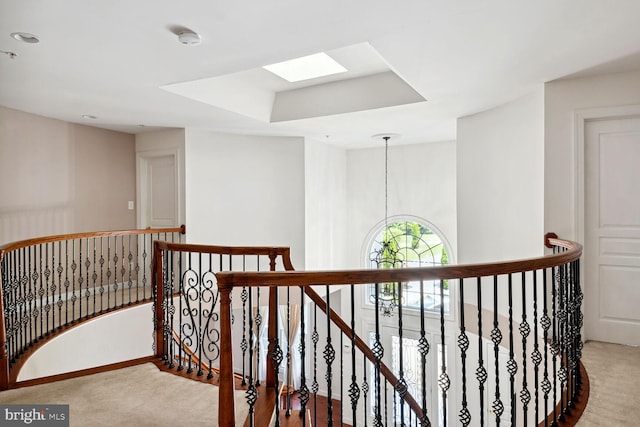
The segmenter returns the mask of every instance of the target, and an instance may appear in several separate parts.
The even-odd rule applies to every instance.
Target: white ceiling
[[[17,53],[15,60],[0,54],[0,105],[54,118],[133,133],[166,127],[186,127],[247,134],[307,136],[350,148],[372,145],[371,135],[389,132],[402,134],[405,143],[454,139],[456,118],[488,109],[525,94],[540,84],[566,76],[634,69],[640,67],[640,0],[405,0],[398,2],[375,0],[274,1],[220,0],[114,0],[16,1],[0,0],[0,50]],[[427,101],[271,123],[263,112],[247,114],[256,93],[268,98],[278,91],[298,88],[276,83],[265,93],[254,78],[239,80],[246,90],[229,91],[206,103],[170,92],[161,87],[198,80],[254,74],[261,66],[323,51],[333,51],[366,44],[381,57],[374,70],[390,70]],[[176,34],[183,27],[198,32],[203,40],[199,46],[180,45]],[[39,44],[22,44],[8,35],[16,30],[31,33],[42,39]],[[82,118],[83,113],[98,117],[92,122]]]

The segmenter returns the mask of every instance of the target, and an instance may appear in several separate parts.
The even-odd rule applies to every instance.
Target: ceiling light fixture
[[[290,82],[296,82],[345,72],[348,70],[325,53],[319,53],[290,60],[265,66],[263,68],[280,77]]]
[[[188,30],[183,30],[185,31],[180,31],[178,34],[178,39],[180,43],[187,45],[196,45],[200,43],[201,39],[200,35],[192,31]]]
[[[86,115],[82,115],[82,118],[87,119],[93,120],[97,118],[96,116],[90,115],[84,114]]]
[[[379,134],[372,137],[375,139],[381,139],[385,142],[384,189],[385,210],[384,219],[384,228],[382,234],[382,242],[381,246],[370,254],[370,260],[375,264],[378,269],[382,268],[389,269],[402,268],[404,260],[398,250],[397,242],[393,239],[392,235],[389,231],[388,216],[388,153],[389,141],[392,137],[396,138],[400,136],[396,134]],[[369,297],[372,303],[376,303],[384,316],[391,316],[394,309],[400,302],[400,283],[394,282],[375,284],[375,293]]]
[[[0,53],[8,55],[11,59],[15,59],[17,56],[17,54],[13,52],[7,51],[1,51],[0,49]]]
[[[9,35],[16,40],[19,41],[32,44],[37,43],[40,41],[38,37],[32,34],[21,32],[14,32]]]

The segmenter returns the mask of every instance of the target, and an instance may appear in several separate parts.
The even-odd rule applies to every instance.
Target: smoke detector
[[[196,33],[192,31],[182,31],[178,33],[178,39],[180,43],[187,45],[195,45],[200,44],[201,40],[200,36]]]

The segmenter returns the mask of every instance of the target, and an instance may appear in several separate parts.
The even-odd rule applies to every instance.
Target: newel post
[[[278,379],[276,377],[275,367],[273,359],[273,355],[276,349],[276,344],[278,329],[277,321],[278,309],[278,291],[277,287],[269,287],[268,316],[268,328],[267,332],[268,336],[268,348],[266,364],[266,386],[270,388],[276,388]],[[269,256],[270,260],[270,271],[275,271],[276,267],[276,260],[277,254],[274,249]]]
[[[5,272],[2,266],[3,264],[4,253],[0,251],[0,277],[1,281],[0,292],[0,390],[7,390],[9,387],[9,367],[6,340],[6,330],[3,296]]]
[[[218,421],[220,426],[225,427],[230,427],[235,426],[235,401],[232,344],[231,301],[231,296],[232,286],[224,286],[219,283],[220,319],[220,379],[219,390]]]
[[[163,308],[165,295],[164,294],[163,265],[163,256],[159,241],[154,241],[153,252],[153,270],[152,275],[154,294],[155,298],[154,305],[154,312],[155,344],[156,342],[155,356],[161,359],[165,356],[164,352],[165,348],[164,335],[164,312]]]

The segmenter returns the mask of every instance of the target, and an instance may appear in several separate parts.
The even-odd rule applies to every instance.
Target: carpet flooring
[[[76,378],[51,383],[0,392],[0,404],[70,404],[70,426],[87,427],[138,426],[143,427],[150,426],[217,426],[218,387],[197,382],[161,371],[152,363]],[[239,425],[243,425],[249,410],[244,399],[244,391],[236,391],[236,419]]]
[[[590,385],[590,396],[585,411],[577,424],[580,427],[604,426],[611,427],[631,427],[640,426],[640,348],[592,341],[586,343],[583,352],[583,363],[589,377]]]
[[[1,392],[0,403],[70,404],[70,426],[217,426],[217,388],[206,384],[196,382],[171,374],[159,371],[155,365],[149,363],[141,365],[103,373],[46,384]],[[581,427],[605,426],[610,427],[629,427],[640,426],[640,348],[591,341],[586,343],[583,352],[583,361],[590,380],[590,397],[584,413],[577,425]],[[245,403],[243,391],[237,391],[236,417],[239,426],[243,424],[248,411]]]

